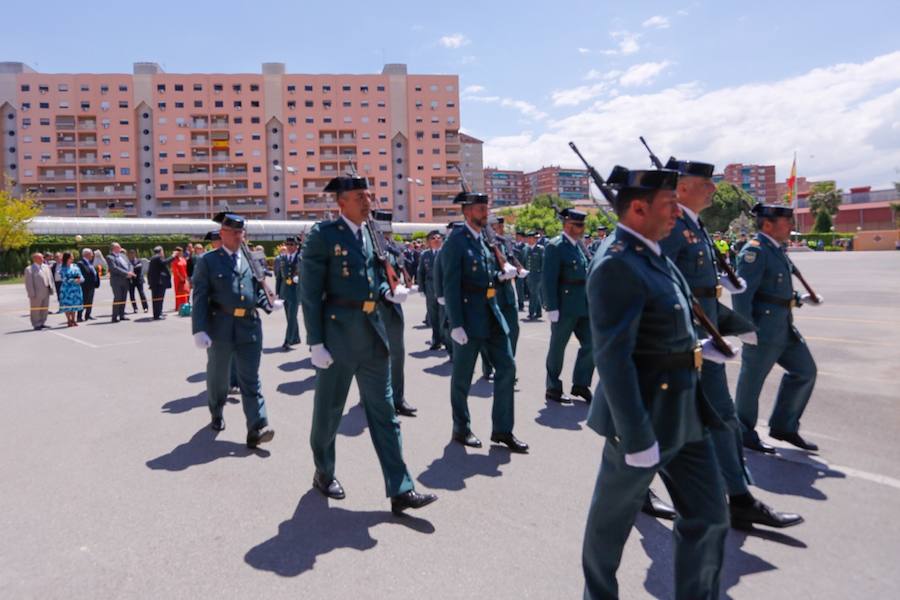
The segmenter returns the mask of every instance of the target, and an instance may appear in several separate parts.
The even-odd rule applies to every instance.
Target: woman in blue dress
[[[68,327],[78,326],[76,319],[76,315],[78,311],[83,309],[83,298],[81,284],[85,281],[79,269],[73,265],[73,257],[71,253],[65,251],[62,258],[62,265],[60,273],[61,285],[59,295],[59,301],[62,312],[65,313]]]

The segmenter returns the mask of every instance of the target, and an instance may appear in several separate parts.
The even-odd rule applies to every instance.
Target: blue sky
[[[286,61],[289,72],[379,72],[384,62],[406,62],[413,73],[459,73],[462,90],[462,129],[486,141],[486,164],[528,169],[547,164],[576,165],[564,142],[574,138],[603,172],[616,163],[632,166],[647,165],[636,136],[644,133],[658,154],[713,161],[775,163],[782,181],[797,150],[801,176],[837,179],[840,186],[870,184],[880,187],[900,178],[900,55],[896,25],[900,20],[900,3],[885,1],[627,2],[554,1],[421,3],[417,2],[157,2],[155,12],[144,12],[140,4],[82,1],[74,12],[72,3],[42,2],[39,17],[32,3],[8,4],[4,9],[4,34],[0,39],[0,60],[20,60],[46,72],[130,72],[134,61],[157,61],[169,72],[258,72],[263,61]]]

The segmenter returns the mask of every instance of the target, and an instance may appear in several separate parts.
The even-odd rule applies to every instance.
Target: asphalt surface
[[[245,449],[243,416],[236,400],[226,408],[227,430],[217,435],[210,430],[205,391],[205,354],[192,346],[189,320],[174,316],[157,323],[138,313],[125,323],[109,324],[110,289],[105,281],[98,296],[100,320],[67,330],[62,314],[49,317],[53,329],[34,333],[25,315],[27,303],[22,285],[0,286],[0,377],[5,418],[0,475],[0,598],[495,598],[579,598],[583,587],[580,543],[604,441],[584,426],[587,405],[548,406],[542,397],[549,322],[521,323],[515,433],[532,447],[531,455],[514,455],[496,446],[473,451],[450,443],[449,365],[443,352],[427,352],[423,297],[414,294],[407,304],[407,400],[419,408],[419,417],[402,420],[404,456],[420,490],[436,491],[440,501],[403,519],[392,516],[354,385],[338,438],[337,473],[349,496],[343,501],[327,501],[310,487],[314,468],[308,443],[315,375],[306,346],[282,353],[284,315],[266,316],[262,380],[275,440],[259,452]],[[822,449],[814,456],[780,444],[778,457],[748,456],[757,484],[754,493],[777,509],[801,512],[807,522],[787,530],[729,533],[721,596],[738,599],[900,598],[900,524],[900,405],[900,252],[791,255],[827,303],[798,310],[796,319],[819,365],[819,378],[801,430]],[[618,573],[622,598],[672,597],[672,524],[639,516]],[[490,431],[491,384],[478,380],[470,397],[474,432],[487,441]],[[767,419],[780,374],[776,366],[762,395],[760,416]],[[575,351],[570,345],[565,376],[569,376]],[[730,385],[734,387],[738,366],[729,366]]]

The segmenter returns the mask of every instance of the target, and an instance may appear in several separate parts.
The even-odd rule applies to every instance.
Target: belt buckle
[[[698,370],[702,368],[703,357],[702,356],[702,350],[701,346],[696,346],[693,351],[693,360],[694,368]]]
[[[723,288],[721,284],[717,284],[715,287],[715,296],[717,299],[721,297]]]
[[[374,312],[377,303],[373,300],[365,300],[362,304],[362,311],[367,314]]]
[[[235,308],[233,312],[233,316],[235,317],[242,318],[246,316],[247,310],[246,308]]]
[[[792,309],[796,308],[797,304],[797,301],[795,297],[792,297],[790,301],[789,308]]]
[[[492,287],[491,287],[487,289],[486,294],[486,298],[489,299],[494,298],[496,294],[496,289]]]
[[[289,286],[293,285],[293,281],[292,278],[288,278],[285,282],[285,284]]]

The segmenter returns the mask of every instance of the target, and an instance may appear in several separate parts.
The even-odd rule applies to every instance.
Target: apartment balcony
[[[212,176],[214,179],[219,178],[246,178],[248,175],[248,171],[245,169],[216,169],[212,172]]]
[[[200,129],[205,130],[209,128],[209,122],[204,120],[196,120],[189,123],[190,129]]]
[[[76,125],[74,121],[70,122],[57,121],[55,124],[55,130],[76,130]]]
[[[77,179],[74,173],[68,174],[55,174],[51,175],[39,173],[37,177],[38,181],[47,182],[66,181],[73,182]]]
[[[56,163],[59,164],[74,164],[76,161],[74,156],[66,156],[64,157],[58,157]],[[49,162],[51,161],[47,161],[45,162]]]
[[[81,139],[77,142],[78,147],[89,148],[97,147],[97,141],[95,138],[87,139]]]
[[[75,147],[76,143],[74,139],[57,139],[56,144],[57,147]]]
[[[212,162],[226,162],[231,160],[231,159],[227,154],[219,156],[213,154],[211,158]]]
[[[134,199],[136,196],[136,191],[133,189],[129,190],[125,189],[115,189],[110,191],[102,190],[82,190],[77,194],[81,198],[127,198]]]
[[[80,121],[77,126],[78,130],[83,131],[91,131],[96,130],[96,121]]]
[[[247,196],[251,191],[245,187],[217,187],[212,190],[212,196],[238,196],[242,195]],[[256,190],[257,193],[261,193],[261,190]]]
[[[167,206],[161,204],[157,206],[157,213],[169,215],[176,214],[195,214],[199,213],[206,214],[210,214],[215,211],[215,207],[211,207],[208,203],[204,202],[197,202],[199,203],[177,204]]]
[[[226,130],[229,128],[229,124],[227,120],[212,120],[210,128],[213,130]]]
[[[176,181],[196,181],[207,182],[210,177],[210,172],[176,172],[172,174],[172,179]]]
[[[113,172],[81,172],[78,178],[82,181],[107,181],[116,179],[116,174]]]
[[[78,160],[78,164],[99,164],[101,161],[97,155],[90,155],[84,154],[86,155],[79,155]]]
[[[31,190],[36,195],[38,200],[42,202],[58,200],[73,200],[77,197],[77,193],[75,190],[67,191],[55,191],[51,192],[47,190]]]
[[[191,147],[211,147],[211,140],[204,138],[192,138],[190,143]]]
[[[458,183],[446,184],[432,183],[431,188],[433,192],[449,192],[458,193],[463,190],[461,190],[461,185]]]

